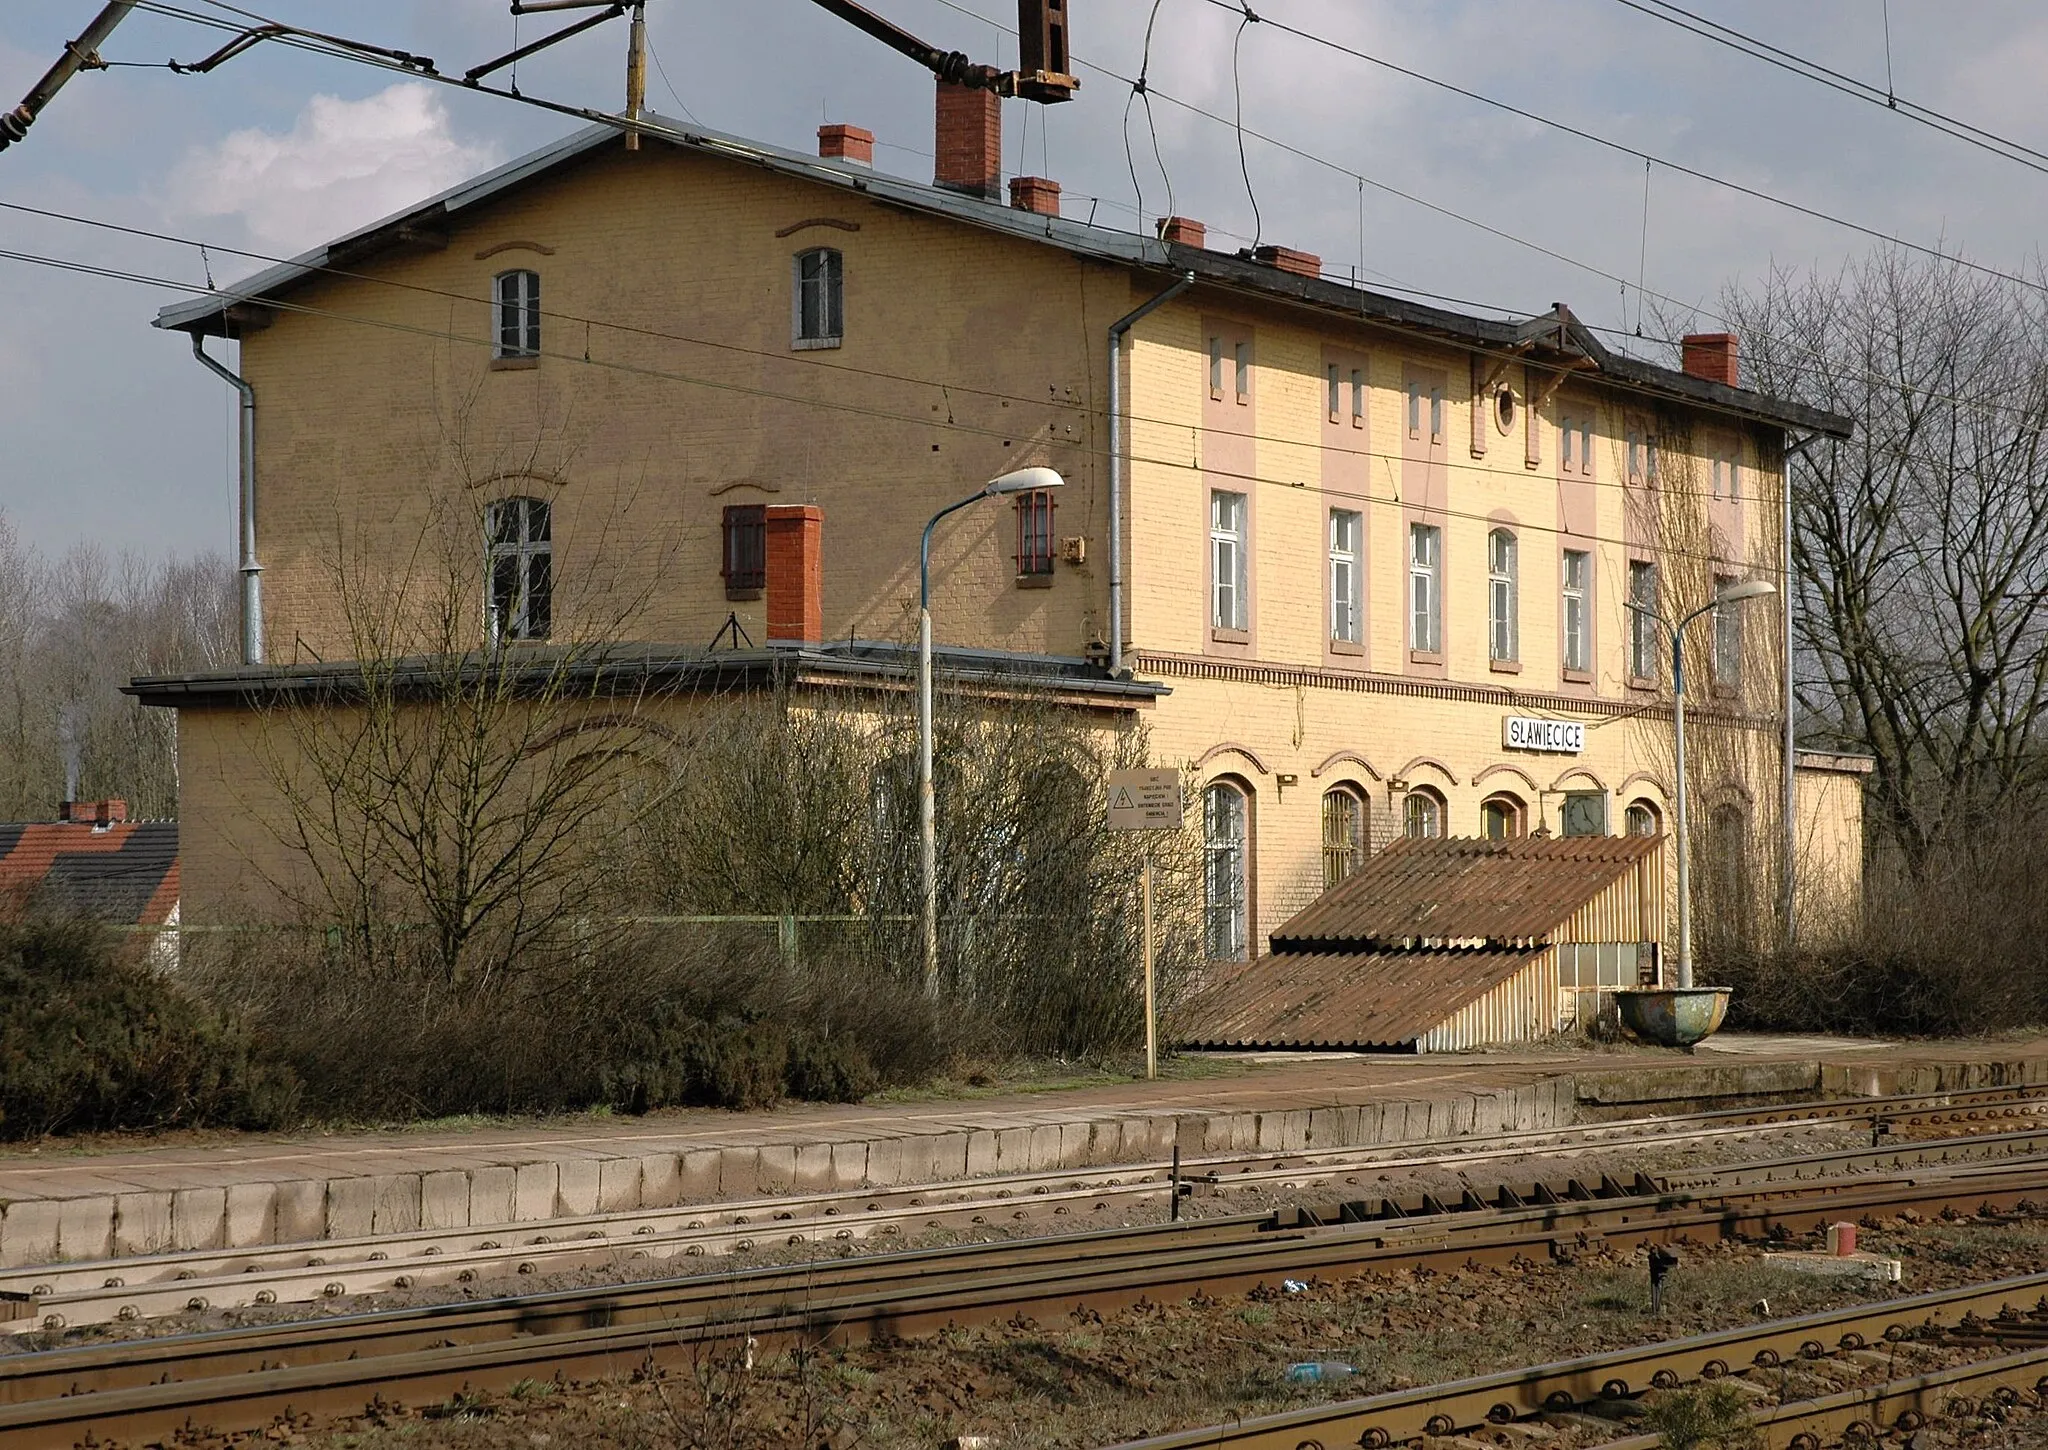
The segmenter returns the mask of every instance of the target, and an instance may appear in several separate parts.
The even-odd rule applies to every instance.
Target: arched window
[[[1328,889],[1352,874],[1363,862],[1365,852],[1367,808],[1364,798],[1350,785],[1338,785],[1324,794],[1322,809],[1323,844],[1323,886]]]
[[[1524,834],[1525,808],[1523,802],[1512,794],[1501,793],[1487,798],[1482,804],[1482,834],[1488,840],[1502,840],[1518,838]]]
[[[1403,804],[1403,831],[1406,836],[1417,838],[1436,838],[1442,836],[1445,805],[1441,796],[1430,788],[1421,787],[1412,790],[1405,796]]]
[[[1216,960],[1244,960],[1249,938],[1248,901],[1248,799],[1242,788],[1229,781],[1216,781],[1204,792],[1205,904],[1205,943],[1207,956]]]
[[[1646,837],[1659,835],[1662,830],[1661,814],[1657,807],[1649,801],[1639,799],[1628,806],[1625,813],[1626,833],[1630,836],[1641,836]]]
[[[1518,553],[1516,536],[1508,529],[1495,529],[1489,534],[1488,547],[1489,571],[1489,623],[1490,659],[1495,662],[1512,662],[1518,658]]]
[[[487,573],[489,592],[488,628],[491,644],[520,640],[544,640],[550,635],[552,606],[551,509],[546,501],[533,498],[510,498],[491,504],[486,511]]]
[[[541,349],[540,279],[536,271],[512,270],[497,275],[494,286],[496,321],[494,356],[498,358],[538,357]]]
[[[839,347],[843,336],[843,261],[841,252],[830,248],[815,248],[797,254],[794,259],[793,346],[800,349]]]

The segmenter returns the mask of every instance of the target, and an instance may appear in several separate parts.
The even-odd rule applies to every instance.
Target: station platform
[[[1270,1053],[1235,1059],[1228,1074],[978,1098],[848,1106],[794,1105],[758,1114],[686,1109],[634,1118],[578,1117],[557,1122],[340,1134],[216,1135],[157,1143],[51,1141],[0,1148],[0,1266],[520,1222],[837,1188],[878,1187],[1166,1160],[1177,1147],[1186,1159],[1453,1139],[1754,1101],[1898,1094],[2048,1082],[2048,1040],[1918,1044],[1723,1035],[1691,1054],[1539,1051],[1405,1056]]]

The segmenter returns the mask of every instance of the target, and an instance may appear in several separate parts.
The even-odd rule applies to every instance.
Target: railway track
[[[1881,1382],[1822,1397],[1760,1407],[1752,1415],[1761,1426],[1813,1436],[1809,1450],[1862,1426],[1873,1433],[1901,1425],[1910,1430],[1931,1417],[1964,1410],[1956,1401],[2025,1393],[2039,1405],[2048,1377],[2048,1275],[2034,1275],[1735,1329],[1129,1442],[1116,1450],[1300,1450],[1304,1446],[1358,1446],[1371,1450],[1424,1436],[1443,1436],[1711,1380],[1777,1370],[1781,1365],[1847,1358],[1887,1372]],[[1928,1340],[2003,1348],[2017,1338],[2031,1347],[1921,1374],[1896,1375],[1897,1345]],[[1653,1450],[1659,1439],[1645,1435],[1605,1446],[1608,1450]]]
[[[226,1432],[258,1430],[285,1414],[345,1417],[376,1401],[417,1402],[555,1376],[586,1380],[653,1362],[686,1360],[704,1342],[750,1335],[770,1347],[918,1335],[961,1323],[1108,1311],[1146,1300],[1246,1292],[1284,1278],[1335,1278],[1380,1269],[1574,1257],[1596,1247],[1625,1251],[1642,1243],[1808,1231],[1825,1222],[1877,1213],[2009,1210],[2048,1195],[2048,1162],[1950,1174],[1753,1185],[1714,1194],[1624,1194],[1412,1220],[1314,1225],[1251,1216],[721,1274],[185,1336],[64,1348],[0,1359],[0,1447],[66,1447],[88,1437],[151,1441],[187,1425]]]
[[[1173,1192],[1167,1162],[884,1190],[843,1191],[533,1222],[223,1251],[186,1252],[0,1271],[0,1332],[49,1331],[219,1309],[244,1309],[531,1275],[623,1268],[804,1243],[883,1239],[939,1228],[1008,1227],[1065,1218],[1077,1226],[1164,1199]],[[1604,1197],[1886,1170],[2048,1152],[2048,1093],[2001,1089],[1865,1100],[1807,1102],[1496,1135],[1481,1150],[1462,1138],[1376,1149],[1210,1158],[1183,1164],[1183,1182],[1204,1195],[1292,1194],[1364,1175],[1455,1166],[1462,1171],[1529,1157],[1744,1140],[1760,1133],[1789,1134],[1860,1127],[1892,1140],[1887,1146],[1761,1159],[1604,1189]],[[1592,1195],[1569,1181],[1559,1187],[1465,1193],[1457,1208],[1482,1209]],[[1435,1217],[1455,1209],[1430,1196],[1382,1199],[1372,1212],[1332,1210],[1330,1219]]]

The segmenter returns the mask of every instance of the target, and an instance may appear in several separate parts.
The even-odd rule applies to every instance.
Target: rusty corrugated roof
[[[1274,953],[1305,950],[1360,951],[1383,948],[1459,946],[1524,946],[1541,942],[1567,918],[1658,848],[1657,837],[1594,836],[1500,840],[1402,838],[1367,859],[1357,872],[1316,899],[1271,935]]]
[[[1186,1046],[1224,1048],[1279,1047],[1377,1049],[1406,1047],[1540,957],[1541,948],[1426,951],[1316,952],[1275,953],[1238,966],[1196,995],[1180,1013],[1174,1036]]]
[[[175,821],[145,821],[98,827],[85,823],[0,824],[0,901],[35,900],[115,925],[164,925],[177,905],[179,892],[178,825]]]

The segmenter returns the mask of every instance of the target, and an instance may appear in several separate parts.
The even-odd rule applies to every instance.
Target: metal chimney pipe
[[[240,397],[240,545],[242,647],[243,663],[258,666],[264,663],[260,568],[257,558],[256,512],[255,393],[251,384],[209,356],[204,349],[202,335],[195,331],[192,335],[193,354],[205,366],[237,390]]]

